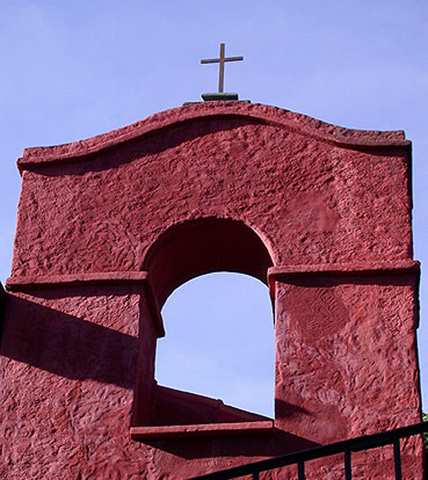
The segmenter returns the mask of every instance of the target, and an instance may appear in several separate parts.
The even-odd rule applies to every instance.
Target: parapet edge
[[[41,147],[30,147],[25,149],[22,158],[18,159],[18,167],[20,171],[36,166],[62,161],[82,159],[90,155],[166,127],[200,118],[232,116],[252,118],[272,125],[284,127],[336,145],[349,148],[406,147],[410,146],[411,142],[405,138],[404,131],[376,131],[352,129],[334,125],[309,116],[278,107],[261,104],[251,104],[244,102],[230,102],[218,101],[212,102],[190,104],[157,113],[133,124],[82,140],[60,145]]]

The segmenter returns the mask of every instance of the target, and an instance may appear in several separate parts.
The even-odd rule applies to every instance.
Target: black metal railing
[[[352,480],[352,453],[359,452],[388,445],[393,445],[395,480],[402,480],[401,456],[400,451],[400,439],[423,433],[428,432],[428,422],[421,423],[399,428],[392,430],[365,436],[355,438],[286,455],[256,462],[203,475],[201,476],[193,477],[193,480],[223,480],[234,479],[244,476],[252,476],[252,480],[258,480],[260,477],[260,473],[283,467],[297,465],[298,480],[305,480],[305,463],[314,460],[334,455],[342,454],[344,463],[344,480]]]

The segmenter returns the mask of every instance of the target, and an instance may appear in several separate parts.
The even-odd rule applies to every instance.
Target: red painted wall
[[[420,396],[415,337],[417,324],[418,266],[412,259],[410,173],[410,145],[401,132],[364,132],[340,128],[294,113],[263,105],[213,102],[186,106],[157,114],[137,124],[91,139],[56,147],[27,149],[19,163],[23,178],[12,272],[8,285],[0,356],[2,420],[0,434],[2,453],[1,479],[113,478],[179,479],[232,465],[420,421]],[[154,385],[155,338],[163,333],[158,310],[169,293],[191,276],[219,269],[245,271],[269,283],[275,308],[276,334],[276,404],[275,429],[261,434],[246,432],[196,438],[183,436],[137,441],[130,437],[130,427],[166,425],[184,418],[183,397],[189,405],[189,423],[206,418],[215,423],[252,419],[245,413],[211,406],[210,399],[184,397]],[[366,479],[390,478],[392,453],[384,449],[356,459],[356,467]],[[418,440],[403,444],[405,478],[421,478],[421,444]],[[330,463],[322,468],[332,471],[329,478],[341,478],[340,466]],[[290,478],[285,471],[271,478]]]

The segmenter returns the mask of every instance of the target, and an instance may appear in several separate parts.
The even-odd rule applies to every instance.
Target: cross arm
[[[243,56],[236,56],[232,57],[228,57],[224,58],[225,63],[226,62],[237,61],[243,61]]]
[[[202,64],[220,63],[220,59],[203,59],[199,62]]]
[[[219,63],[223,60],[224,62],[241,61],[243,60],[243,56],[235,56],[233,57],[226,57],[222,59],[215,58],[211,59],[203,59],[199,62],[202,64],[206,64]]]

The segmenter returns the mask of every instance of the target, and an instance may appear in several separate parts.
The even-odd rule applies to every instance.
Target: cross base
[[[239,97],[237,93],[228,93],[220,92],[218,93],[203,93],[201,96],[204,101],[235,101],[239,100]]]

